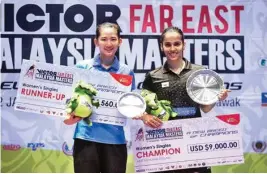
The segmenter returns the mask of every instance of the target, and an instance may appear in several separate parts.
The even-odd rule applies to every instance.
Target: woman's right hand
[[[140,116],[133,118],[134,119],[141,119],[144,123],[144,124],[153,128],[157,128],[161,126],[163,122],[157,117],[146,113],[145,113]]]

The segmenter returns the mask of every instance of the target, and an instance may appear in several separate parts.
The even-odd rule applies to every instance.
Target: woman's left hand
[[[225,100],[228,96],[228,92],[231,92],[231,90],[225,89],[223,89],[220,93],[218,97],[219,97],[219,101]]]

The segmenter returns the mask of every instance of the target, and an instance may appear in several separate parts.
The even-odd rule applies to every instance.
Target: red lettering
[[[209,11],[208,6],[204,5],[206,6],[202,6],[201,9],[199,22],[198,29],[198,33],[202,33],[204,31],[202,31],[204,27],[206,27],[208,32],[208,33],[212,33],[211,22],[209,14]]]
[[[37,92],[39,91],[31,90],[32,91],[31,94],[33,96],[37,96]]]
[[[142,32],[146,32],[148,27],[151,27],[152,32],[154,33],[156,32],[156,28],[154,16],[152,5],[147,5],[145,8],[144,19],[142,28]]]
[[[136,154],[137,158],[142,158],[142,152],[139,152]]]
[[[52,93],[50,92],[45,91],[44,93],[43,91],[43,98],[47,98],[51,99],[52,97]]]
[[[224,5],[220,5],[215,8],[214,11],[213,15],[216,17],[217,21],[214,20],[214,25],[211,20],[211,16],[210,12],[213,12],[213,11],[209,11],[209,6],[207,5],[203,5],[200,10],[198,26],[197,33],[201,33],[206,31],[207,33],[211,33],[215,31],[221,34],[226,33],[229,29],[229,24],[225,15],[223,14],[229,14],[231,8],[234,14],[235,24],[234,28],[236,33],[240,33],[241,25],[240,19],[241,15],[241,11],[244,10],[244,6],[230,6],[228,7]],[[195,31],[193,25],[193,23],[197,23],[196,22],[193,15],[190,16],[190,13],[195,9],[195,5],[186,5],[182,6],[182,18],[183,20],[182,25],[182,29],[184,33],[194,33]],[[160,24],[162,29],[164,26],[164,24]]]
[[[235,11],[235,23],[236,21],[235,25],[236,23],[235,27],[235,31],[236,33],[240,33],[240,11],[243,10],[244,10],[244,6],[231,6],[231,10]]]
[[[149,155],[146,157],[149,157],[154,156],[154,155],[153,151],[149,151]]]
[[[25,88],[22,88],[21,93],[21,94],[25,95]]]
[[[135,16],[135,10],[141,9],[142,7],[142,5],[130,5],[130,32],[135,32],[135,21],[140,21],[140,16]]]
[[[180,154],[181,152],[180,148],[176,148],[174,149],[175,153],[176,154]]]
[[[42,91],[38,91],[37,97],[38,96],[43,97],[43,92]]]
[[[31,95],[31,90],[30,89],[26,89],[25,94],[27,95]]]
[[[165,149],[161,149],[161,154],[163,155],[167,154],[167,150]]]
[[[171,148],[168,150],[168,154],[174,154],[175,152],[173,148]]]
[[[172,132],[177,131],[181,131],[181,127],[174,127],[172,128],[166,128],[166,132]]]
[[[160,32],[163,32],[164,29],[168,27],[172,26],[173,12],[173,8],[171,6],[167,5],[161,5],[160,8]],[[165,10],[169,12],[167,13],[170,15],[166,16],[165,15]],[[165,22],[168,25],[166,26],[165,27]]]
[[[168,149],[160,149],[148,151],[141,152],[137,152],[136,155],[137,158],[143,158],[155,156],[163,156],[167,155],[180,154],[181,152],[180,153],[180,148],[170,148]]]
[[[222,10],[224,12],[228,12],[228,10],[226,6],[221,5],[219,6],[215,9],[215,15],[218,20],[222,23],[222,27],[221,29],[219,25],[215,25],[215,29],[217,32],[223,34],[221,33],[225,33],[227,32],[229,27],[227,21],[221,16],[220,11]]]
[[[73,74],[66,73],[58,72],[57,71],[57,76],[63,78],[72,78]]]
[[[63,93],[61,96],[61,100],[62,100],[66,97],[65,96]]]
[[[52,93],[50,91],[48,94],[48,98],[51,99],[52,99]]]
[[[57,99],[55,100],[61,100],[66,97],[65,96],[64,94],[63,94],[56,94],[55,98]]]
[[[162,155],[162,151],[160,150],[155,150],[155,156],[161,156]]]
[[[49,93],[45,91],[44,93],[43,91],[43,98],[47,98],[48,94]]]
[[[19,145],[9,144],[11,145],[3,145],[3,149],[5,150],[9,150],[14,151],[18,150],[22,147]]]
[[[182,6],[182,12],[183,26],[182,25],[183,29],[182,29],[184,33],[194,33],[194,28],[188,28],[187,23],[191,21],[192,21],[192,17],[188,17],[187,11],[190,10],[194,10],[194,5],[186,5]]]

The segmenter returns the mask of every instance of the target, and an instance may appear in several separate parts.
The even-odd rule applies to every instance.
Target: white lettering
[[[208,52],[207,51],[203,51],[202,48],[203,48],[202,46],[203,44],[207,44],[208,42],[208,40],[206,39],[203,39],[199,40],[195,40],[195,50],[194,48],[195,54],[195,64],[203,65],[201,64],[203,64],[202,61],[202,56],[207,55],[208,55]]]
[[[30,56],[30,60],[35,60],[41,62],[46,62],[44,49],[43,44],[44,46],[43,41],[41,38],[34,38],[32,44]]]
[[[126,63],[131,69],[134,69],[135,63],[136,65],[136,69],[143,69],[143,58],[144,60],[143,51],[143,39],[133,39],[132,48],[132,50],[131,51],[129,40],[127,39],[123,39],[122,46],[121,44],[120,51],[120,60],[122,63]]]
[[[60,65],[60,60],[63,49],[66,42],[66,38],[61,38],[59,41],[58,46],[57,46],[54,38],[48,38],[48,42],[51,49],[52,54],[53,58],[53,63],[59,65]]]
[[[156,39],[149,39],[148,41],[146,54],[145,61],[144,69],[146,70],[150,70],[151,68],[152,62],[156,63],[155,64],[155,68],[159,67],[163,64],[162,63],[160,55],[160,51],[158,45],[158,40]]]
[[[241,45],[240,41],[239,41],[235,39],[231,39],[226,42],[226,49],[227,51],[231,57],[226,57],[226,65],[228,69],[233,70],[239,70],[242,66],[242,60],[240,56],[236,51],[237,50],[241,50]]]
[[[13,69],[13,62],[11,52],[10,43],[8,38],[1,38],[2,43],[1,48],[1,60],[0,67],[2,67],[2,63],[5,62],[6,66],[6,69]]]
[[[69,51],[73,56],[69,56],[67,57],[67,61],[69,66],[74,66],[75,64],[74,59],[78,60],[77,61],[77,62],[83,60],[83,56],[76,50],[79,49],[83,49],[83,44],[81,39],[75,38],[73,38],[68,41],[67,47]]]
[[[214,70],[217,69],[217,65],[219,70],[225,70],[225,61],[224,57],[223,52],[225,48],[224,46],[224,42],[218,39],[213,39],[209,41],[209,68]]]

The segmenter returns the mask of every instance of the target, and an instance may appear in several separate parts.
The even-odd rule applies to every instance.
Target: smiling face
[[[100,28],[99,29],[99,36],[93,41],[95,41],[95,45],[99,47],[100,53],[100,57],[104,59],[107,58],[114,58],[116,52],[122,41],[119,37],[118,31],[113,27],[109,27],[103,26]]]
[[[162,38],[161,49],[165,54],[167,58],[167,60],[178,60],[183,58],[183,53],[185,46],[185,42],[184,44],[183,38],[181,34],[175,31],[167,31],[163,36]]]

